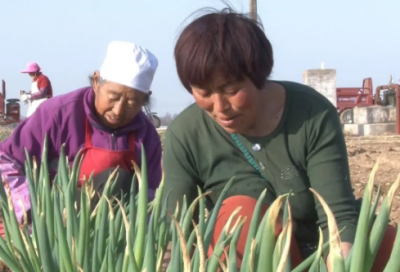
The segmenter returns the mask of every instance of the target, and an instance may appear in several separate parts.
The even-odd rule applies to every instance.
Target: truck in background
[[[361,87],[340,87],[336,89],[337,103],[337,108],[340,118],[341,123],[345,124],[349,124],[353,123],[353,110],[355,107],[366,106],[380,105],[381,106],[396,106],[396,92],[394,88],[391,88],[392,83],[392,78],[390,75],[389,84],[378,86],[377,87],[374,95],[373,86],[372,78],[370,77],[364,79]],[[382,89],[384,91],[381,93]]]

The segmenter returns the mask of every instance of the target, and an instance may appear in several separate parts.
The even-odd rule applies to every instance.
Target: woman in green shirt
[[[242,205],[240,215],[248,216],[237,249],[239,255],[243,252],[249,224],[256,200],[267,187],[264,210],[278,196],[292,191],[294,195],[290,197],[292,215],[296,223],[291,249],[292,265],[296,265],[315,250],[318,242],[318,226],[323,230],[325,240],[328,236],[327,218],[321,205],[314,198],[309,188],[313,188],[325,199],[336,218],[339,229],[346,227],[341,236],[343,255],[347,255],[354,240],[359,212],[351,185],[346,146],[336,108],[322,95],[310,87],[298,83],[269,80],[274,63],[272,47],[262,29],[261,24],[229,9],[225,9],[220,12],[214,12],[200,17],[188,25],[180,35],[175,48],[175,57],[178,75],[183,85],[193,96],[196,103],[183,111],[168,128],[165,136],[163,161],[166,177],[165,192],[169,192],[168,208],[172,213],[185,194],[189,204],[197,197],[197,186],[212,193],[207,197],[207,205],[211,210],[227,181],[235,175],[235,180],[222,207],[213,238],[215,243],[223,227],[232,211]],[[383,262],[388,260],[390,252],[380,250],[377,259]]]

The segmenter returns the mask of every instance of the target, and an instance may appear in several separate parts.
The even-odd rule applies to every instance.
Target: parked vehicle
[[[373,87],[372,78],[369,77],[364,79],[361,87],[341,87],[336,89],[337,103],[337,109],[340,116],[341,123],[346,124],[353,123],[353,108],[363,106],[371,106],[375,105],[388,106],[396,106],[395,94],[395,90],[391,87],[393,84],[392,79],[390,76],[389,85],[385,85],[377,86],[374,95],[373,91]],[[381,95],[381,91],[384,90]]]
[[[150,108],[148,106],[144,106],[144,110],[146,114],[152,122],[156,128],[160,128],[161,124],[161,121],[159,117],[158,117],[156,112],[151,112]]]
[[[11,99],[6,99],[6,83],[3,79],[2,82],[2,90],[0,94],[0,125],[3,126],[3,125],[18,124],[20,121],[20,103],[19,105],[20,100],[15,98]]]

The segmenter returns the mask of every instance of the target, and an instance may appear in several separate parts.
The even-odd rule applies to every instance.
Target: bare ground
[[[351,178],[354,190],[354,193],[357,198],[362,197],[372,169],[378,158],[379,158],[380,162],[378,171],[375,177],[374,191],[376,192],[379,185],[381,186],[381,194],[379,204],[380,204],[391,186],[396,179],[400,172],[400,136],[384,135],[385,136],[363,137],[346,136],[346,140],[348,151],[349,161],[351,172]],[[392,225],[397,226],[400,220],[400,190],[398,190],[395,195],[394,201],[392,207],[392,211],[390,220]],[[10,271],[5,266],[0,263],[0,272],[5,271]]]
[[[375,177],[374,191],[376,192],[380,184],[381,188],[381,194],[379,202],[380,205],[384,197],[396,179],[400,172],[400,136],[386,135],[388,136],[360,137],[355,137],[347,136],[346,139],[347,144],[352,183],[356,197],[362,197],[366,183],[367,183],[372,169],[378,158],[379,158],[379,167]],[[392,212],[390,220],[392,225],[397,226],[400,219],[400,190],[397,190],[392,207]]]

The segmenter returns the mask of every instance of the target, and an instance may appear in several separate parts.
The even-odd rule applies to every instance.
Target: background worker
[[[27,117],[31,116],[36,110],[39,106],[41,104],[48,99],[53,97],[53,92],[51,83],[48,77],[41,72],[41,69],[38,64],[34,62],[31,62],[26,65],[25,69],[20,73],[27,73],[32,79],[31,88],[31,92],[26,92],[22,91],[20,94],[21,101],[26,103],[29,102],[28,112],[27,113]]]

